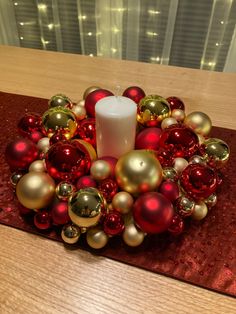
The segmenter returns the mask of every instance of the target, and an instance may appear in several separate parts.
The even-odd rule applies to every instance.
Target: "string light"
[[[117,28],[115,27],[113,28],[112,29],[113,33],[117,34],[118,33],[121,31]]]
[[[214,62],[208,62],[208,66],[215,66],[216,63]]]
[[[160,11],[154,10],[148,10],[148,13],[151,14],[156,14],[154,15],[160,14]]]
[[[77,17],[82,20],[86,20],[87,16],[85,15],[81,15]]]
[[[159,62],[160,61],[160,57],[151,57],[150,60],[153,61]]]
[[[87,34],[88,36],[92,36],[92,32],[88,32]]]
[[[219,43],[218,42],[214,45],[219,46]]]
[[[223,25],[224,23],[223,19],[222,21],[219,22]]]
[[[127,8],[111,8],[111,11],[124,12],[126,9]]]
[[[22,22],[18,23],[22,26],[25,24]]]
[[[157,36],[159,35],[155,32],[148,31],[145,33],[149,36]]]
[[[51,31],[53,29],[54,25],[53,23],[49,24],[48,23],[48,27]]]
[[[50,43],[51,42],[43,39],[45,38],[41,38],[41,41],[43,45],[46,45]]]
[[[38,9],[41,11],[45,12],[47,9],[47,8],[46,4],[38,4]]]
[[[113,48],[111,48],[112,53],[116,53],[117,51],[117,49]]]
[[[25,38],[22,36],[19,38],[22,40]]]
[[[89,55],[90,57],[94,57],[94,56],[91,52]]]
[[[18,3],[16,2],[13,3],[15,4],[13,5],[18,6]]]

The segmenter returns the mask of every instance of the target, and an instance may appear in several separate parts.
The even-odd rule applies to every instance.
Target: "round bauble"
[[[23,117],[22,117],[18,123],[17,128],[18,126],[18,131],[21,135],[25,137],[29,137],[31,133],[36,131],[39,132],[41,131],[41,116],[38,114],[32,113],[28,113]]]
[[[183,110],[179,109],[175,109],[171,112],[171,116],[177,120],[177,122],[181,122],[184,121],[185,117],[185,112]]]
[[[42,152],[46,153],[48,150],[50,146],[50,141],[48,137],[44,137],[40,139],[37,144],[38,149]]]
[[[98,101],[105,97],[109,96],[113,96],[113,92],[112,94],[110,91],[103,89],[97,89],[92,92],[88,94],[85,100],[85,108],[88,115],[89,116],[95,118],[95,106]]]
[[[127,97],[131,99],[138,104],[139,104],[140,100],[145,97],[145,93],[140,87],[136,86],[132,86],[128,87],[123,93],[123,96]]]
[[[208,213],[208,209],[206,204],[204,202],[200,202],[196,204],[195,205],[193,212],[191,216],[194,220],[201,220],[206,217],[207,213]]]
[[[185,117],[184,124],[193,129],[195,132],[200,134],[204,136],[209,134],[211,130],[212,126],[212,123],[210,118],[209,117],[209,116],[202,112],[193,112],[189,114]]]
[[[40,139],[44,137],[43,133],[39,131],[32,131],[27,137],[33,142],[36,144],[37,144]]]
[[[165,181],[163,182],[162,182],[159,188],[159,192],[165,196],[168,199],[172,202],[173,202],[178,198],[180,193],[178,184],[176,182],[170,181]]]
[[[159,162],[152,153],[148,151],[140,150],[134,150],[127,153],[120,158],[117,163],[115,168],[116,178],[117,182],[121,189],[129,193],[136,195],[140,193],[151,191],[156,189],[160,184],[162,180],[162,168]]]
[[[43,172],[29,172],[22,177],[19,181],[16,187],[16,194],[18,199],[21,204],[27,208],[37,210],[48,206],[51,202],[54,196],[55,192],[55,184],[52,178],[47,174]]]
[[[217,195],[214,193],[211,195],[206,199],[204,201],[208,208],[210,208],[216,205],[217,201]]]
[[[122,214],[126,214],[130,212],[132,208],[134,201],[132,195],[127,192],[123,191],[116,193],[112,200],[112,205],[113,209],[121,213]]]
[[[60,201],[62,202],[57,202],[54,204],[53,205],[51,209],[51,215],[53,223],[57,225],[63,225],[69,222],[70,220],[70,218],[68,214],[68,202]]]
[[[85,141],[96,147],[96,128],[95,119],[93,118],[87,118],[80,122],[80,123],[78,127],[77,132],[78,137]]]
[[[192,215],[194,208],[195,204],[192,200],[185,196],[180,196],[175,202],[175,209],[178,214],[182,217],[187,217]]]
[[[103,160],[109,163],[111,168],[111,172],[110,176],[113,177],[115,177],[115,167],[117,163],[118,159],[114,157],[108,156],[104,156],[97,159],[99,160]]]
[[[122,217],[120,213],[116,211],[110,211],[105,217],[103,223],[103,229],[105,233],[111,236],[115,236],[116,235],[121,234],[124,229],[124,222]]]
[[[108,178],[101,181],[99,181],[98,186],[99,191],[100,191],[106,200],[107,202],[111,202],[113,197],[114,197],[118,190],[118,186],[116,181],[110,178]]]
[[[63,226],[61,233],[61,236],[64,242],[68,244],[74,244],[78,242],[79,238],[81,233],[80,234],[80,230],[76,225],[70,224],[66,224],[68,225]]]
[[[165,118],[161,123],[161,128],[164,129],[168,128],[169,126],[177,124],[177,120],[173,117],[167,117],[169,118]]]
[[[49,107],[50,108],[59,107],[63,107],[71,109],[73,105],[73,102],[66,96],[62,94],[57,94],[53,96],[52,96],[48,103]]]
[[[181,174],[184,169],[188,166],[188,161],[186,159],[179,157],[178,157],[174,159],[173,163],[173,167],[179,175],[180,174]]]
[[[46,230],[50,228],[52,224],[51,221],[51,217],[49,212],[45,210],[44,210],[37,212],[34,216],[34,224],[38,229],[42,230]]]
[[[90,176],[83,176],[79,178],[76,184],[77,191],[78,190],[83,189],[88,187],[92,187],[96,188],[97,186],[97,184],[95,180]]]
[[[100,249],[104,247],[107,243],[109,239],[108,235],[102,230],[99,228],[95,227],[88,230],[86,235],[86,239],[89,246],[95,249]]]
[[[184,229],[184,220],[177,214],[176,213],[173,217],[172,222],[168,229],[168,230],[172,235],[176,236],[182,233]]]
[[[109,163],[107,161],[103,160],[97,160],[93,162],[91,167],[90,169],[90,173],[93,179],[100,181],[105,179],[109,177],[111,173],[111,169],[112,170]]]
[[[75,115],[77,120],[83,120],[86,116],[86,111],[84,107],[85,106],[83,106],[76,104],[77,105],[73,105],[73,108],[72,106],[71,110]]]
[[[29,172],[33,172],[31,171],[38,172],[45,172],[46,170],[46,165],[44,160],[35,160],[34,163],[33,161],[29,167]]]
[[[160,128],[152,127],[154,128],[146,128],[141,131],[141,133],[140,131],[136,137],[135,143],[135,147],[136,149],[140,149],[157,150],[159,147],[159,142],[162,131]]]
[[[100,87],[96,86],[91,86],[89,87],[84,91],[83,96],[83,100],[85,100],[88,95],[94,91],[101,89]]]
[[[145,237],[145,233],[143,232],[139,229],[133,224],[132,223],[126,226],[124,231],[122,235],[124,241],[128,246],[135,247],[140,245],[143,241]]]
[[[228,145],[222,140],[215,138],[209,138],[204,142],[206,155],[204,156],[207,160],[210,165],[217,168],[222,168],[227,162],[229,158],[230,154],[230,150]]]
[[[57,198],[64,201],[67,201],[72,195],[76,190],[75,186],[69,182],[63,181],[57,185],[55,190]]]
[[[185,106],[182,100],[179,98],[175,96],[171,96],[166,99],[168,102],[170,106],[171,111],[175,110],[176,109],[180,109],[184,111],[185,110]]]
[[[165,180],[178,181],[178,174],[174,168],[172,167],[167,167],[163,168],[163,179]]]

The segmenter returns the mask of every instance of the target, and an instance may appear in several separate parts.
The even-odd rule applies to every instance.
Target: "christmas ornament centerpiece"
[[[114,96],[111,91],[95,86],[91,86],[85,90],[82,101],[75,103],[63,94],[54,95],[49,101],[48,108],[42,116],[35,113],[28,113],[20,119],[17,127],[20,137],[7,145],[6,152],[6,160],[12,172],[10,181],[20,204],[20,215],[33,215],[34,227],[45,232],[57,228],[61,233],[63,242],[74,245],[84,236],[88,245],[95,249],[102,249],[109,241],[110,237],[121,237],[127,246],[135,247],[141,245],[146,236],[150,237],[164,232],[176,236],[184,232],[186,224],[193,220],[199,221],[206,217],[209,209],[217,204],[217,190],[222,181],[222,171],[229,158],[229,146],[220,139],[210,137],[212,124],[209,116],[202,112],[193,112],[186,115],[184,102],[176,96],[165,98],[156,94],[146,95],[141,87],[131,86],[125,89],[122,96]]]

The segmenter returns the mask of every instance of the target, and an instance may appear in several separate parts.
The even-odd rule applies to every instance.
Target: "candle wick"
[[[116,87],[116,97],[119,96],[120,96],[121,91],[121,87],[122,86],[118,85]]]

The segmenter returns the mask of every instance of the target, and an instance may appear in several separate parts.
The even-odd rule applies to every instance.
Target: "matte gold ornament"
[[[122,191],[120,192],[119,192],[113,197],[112,201],[112,205],[113,209],[117,210],[118,211],[122,214],[126,214],[130,212],[132,208],[134,201],[133,197],[128,192]]]
[[[105,200],[100,192],[95,188],[84,188],[86,189],[81,189],[73,194],[70,198],[68,204],[68,213],[73,223],[80,227],[86,227],[84,228],[90,227],[96,225],[99,221],[103,213],[106,209],[106,204]]]
[[[179,175],[180,174],[181,174],[184,169],[188,166],[188,161],[186,159],[179,157],[178,157],[174,159],[173,163],[173,167]]]
[[[124,241],[128,246],[135,247],[140,245],[143,241],[145,237],[145,233],[140,230],[133,224],[128,224],[130,225],[126,226],[122,236]]]
[[[227,162],[229,158],[230,154],[230,151],[229,147],[225,142],[220,139],[214,138],[208,138],[204,143],[204,144],[206,148],[206,156],[203,157],[207,158],[210,163],[218,168],[222,168]]]
[[[117,163],[115,169],[115,173],[117,182],[121,189],[127,192],[132,194],[137,195],[144,192],[151,191],[155,190],[160,184],[162,180],[162,168],[159,162],[151,152],[143,150],[134,150],[127,153],[120,158]]]
[[[171,116],[177,120],[179,122],[180,122],[184,121],[185,117],[185,113],[184,110],[179,109],[175,109],[171,112]]]
[[[50,137],[54,135],[56,131],[61,130],[63,131],[63,135],[68,139],[72,138],[74,135],[77,129],[77,125],[76,118],[74,114],[71,110],[65,108],[59,107],[54,107],[56,108],[52,108],[45,112],[42,118],[42,121],[44,129],[49,138]]]
[[[90,169],[90,173],[93,178],[98,181],[103,180],[109,177],[111,173],[112,170],[110,165],[107,161],[103,160],[97,160],[93,162],[91,167]]]
[[[89,87],[84,91],[83,97],[84,101],[88,95],[92,92],[101,88],[97,86],[91,86]]]
[[[29,172],[33,172],[31,171],[38,172],[45,172],[46,170],[46,165],[44,160],[36,160],[30,164],[29,168]]]
[[[86,116],[86,111],[85,107],[77,104],[73,106],[71,110],[75,115],[78,121],[79,120],[83,120]]]
[[[57,94],[53,96],[49,101],[49,108],[60,107],[58,106],[62,107],[71,108],[73,104],[73,102],[66,96],[62,94]]]
[[[64,242],[68,244],[75,244],[79,239],[81,233],[79,228],[75,225],[71,224],[66,224],[68,225],[63,226],[61,233],[61,236]]]
[[[148,95],[150,96],[145,96],[140,102],[138,106],[137,118],[138,122],[144,125],[149,126],[156,126],[160,123],[159,122],[170,116],[170,112],[169,103],[162,97],[158,95]]]
[[[60,182],[56,187],[55,193],[56,191],[56,197],[57,195],[58,199],[65,201],[69,199],[75,191],[76,190],[75,186],[68,182]]]
[[[109,239],[109,238],[105,232],[99,228],[97,227],[95,227],[88,230],[86,235],[86,239],[89,246],[95,249],[100,249],[104,247],[107,243]]]
[[[172,117],[167,117],[169,118],[166,118],[162,121],[161,126],[162,129],[168,128],[170,126],[177,123],[177,120],[176,119]]]
[[[50,145],[50,141],[48,137],[44,137],[40,139],[37,144],[38,149],[42,152],[46,153],[49,149]]]
[[[193,112],[189,114],[185,117],[184,124],[193,129],[195,132],[200,134],[204,136],[209,134],[210,130],[211,132],[212,125],[211,118],[210,120],[209,116],[202,112]]]
[[[29,172],[22,177],[18,183],[16,189],[16,194],[19,201],[24,207],[35,210],[43,208],[48,206],[51,202],[54,196],[55,192],[55,184],[52,178],[47,174],[43,172]]]
[[[206,217],[207,213],[208,213],[208,209],[206,204],[203,202],[199,202],[201,203],[195,204],[193,212],[191,216],[194,220],[201,220]]]

